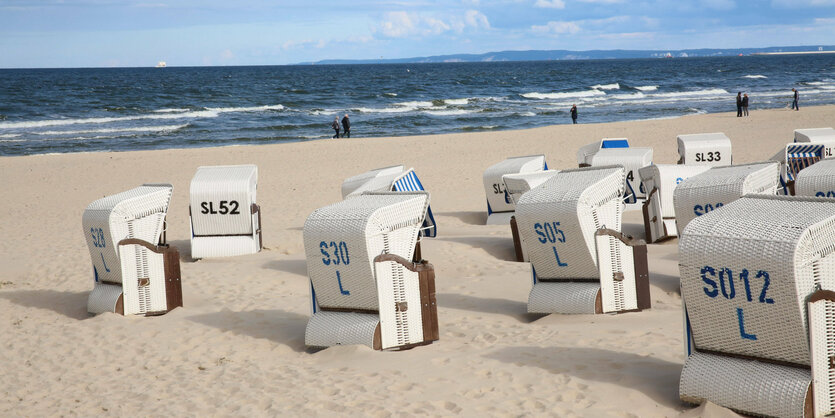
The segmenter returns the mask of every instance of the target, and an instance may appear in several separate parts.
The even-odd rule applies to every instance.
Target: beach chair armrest
[[[374,258],[375,263],[390,261],[395,262],[401,265],[409,271],[418,273],[434,269],[433,265],[424,260],[418,262],[414,262],[400,256],[393,254],[381,254]]]
[[[151,251],[155,253],[162,254],[168,246],[163,246],[155,245],[147,241],[139,239],[133,238],[120,240],[118,244],[119,246],[134,245],[138,245],[146,248]]]
[[[629,247],[636,247],[646,245],[646,243],[644,240],[635,238],[631,236],[623,234],[622,232],[606,228],[601,228],[596,231],[595,235],[608,235],[613,237],[619,240],[625,245]]]
[[[817,290],[809,297],[808,306],[809,336],[810,345],[812,385],[814,404],[814,416],[830,415],[835,410],[835,388],[832,384],[832,377],[835,372],[835,330],[830,326],[835,320],[835,292],[828,290]]]

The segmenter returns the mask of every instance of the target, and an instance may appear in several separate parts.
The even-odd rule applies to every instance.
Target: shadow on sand
[[[584,347],[505,347],[484,355],[485,357],[520,366],[539,367],[550,373],[572,375],[582,379],[608,383],[640,391],[658,403],[673,407],[681,406],[678,394],[679,378],[683,365],[656,358],[618,351]]]
[[[479,211],[459,211],[457,212],[436,212],[435,215],[438,216],[447,216],[459,219],[461,221],[466,224],[473,225],[485,225],[487,218],[487,213]]]
[[[218,312],[196,315],[187,318],[192,321],[217,328],[224,332],[230,332],[241,335],[247,335],[251,337],[267,339],[287,346],[297,352],[306,351],[304,341],[305,329],[310,316],[278,310],[260,310],[234,312],[229,310],[223,310]]]
[[[15,304],[25,307],[50,310],[73,319],[82,320],[93,316],[87,313],[87,299],[90,292],[70,292],[51,290],[20,290],[16,291],[6,291],[0,292],[0,297],[4,298]]]
[[[492,314],[504,315],[509,316],[523,323],[531,323],[545,316],[540,314],[531,314],[527,313],[527,303],[499,298],[482,298],[474,296],[451,293],[437,293],[438,305],[443,308],[448,308]]]
[[[198,260],[191,257],[191,240],[172,240],[167,243],[172,247],[176,247],[179,252],[179,257],[181,262],[190,263],[197,261]]]
[[[463,244],[473,248],[482,249],[491,256],[501,260],[515,262],[516,258],[514,246],[512,238],[508,237],[494,236],[461,236],[457,237],[443,237],[435,238],[435,240],[451,242]]]
[[[306,277],[308,276],[307,269],[307,263],[305,259],[296,259],[294,260],[273,260],[265,263],[263,267],[267,269],[282,271]]]

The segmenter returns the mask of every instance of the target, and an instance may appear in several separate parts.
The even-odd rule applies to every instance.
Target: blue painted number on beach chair
[[[319,246],[320,248],[320,252],[323,256],[322,261],[324,265],[328,266],[332,265],[336,266],[343,265],[349,265],[350,261],[349,252],[347,244],[343,241],[338,242],[334,241],[327,242],[325,241],[321,241]],[[336,270],[336,276],[341,295],[350,295],[350,291],[345,289],[341,281],[341,275],[339,270]]]
[[[567,266],[567,263],[561,262],[556,245],[558,243],[566,243],[565,233],[559,228],[560,222],[553,221],[555,222],[549,222],[535,223],[534,228],[535,232],[538,236],[537,240],[542,244],[551,245],[558,266],[563,267]]]
[[[734,300],[736,296],[736,292],[734,282],[734,275],[731,269],[726,267],[719,268],[715,268],[711,266],[704,266],[701,270],[700,276],[704,284],[703,291],[711,299],[718,297],[720,293],[726,300]],[[767,296],[767,292],[770,285],[770,276],[768,272],[763,270],[758,270],[754,279],[762,279],[762,288],[758,295],[752,293],[751,284],[749,278],[749,270],[743,268],[738,275],[738,280],[743,284],[745,297],[745,301],[754,303],[769,304],[774,304],[775,300]],[[743,308],[736,308],[738,327],[739,325],[740,338],[750,340],[757,340],[757,335],[746,332],[744,325],[744,317]]]

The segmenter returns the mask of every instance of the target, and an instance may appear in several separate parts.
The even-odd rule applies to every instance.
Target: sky
[[[550,49],[582,50],[597,49],[647,49],[660,51],[695,48],[730,48],[835,44],[835,0],[445,0],[388,1],[178,0],[0,0],[0,68],[81,67],[146,67],[165,60],[169,66],[242,65],[278,65],[332,59],[378,59],[513,50]]]

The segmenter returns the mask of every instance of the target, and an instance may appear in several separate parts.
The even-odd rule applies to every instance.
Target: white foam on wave
[[[0,139],[11,138],[13,138],[21,136],[21,134],[0,134]]]
[[[190,110],[191,109],[183,108],[161,108],[163,109],[157,109],[152,111],[155,113],[169,113],[186,112]]]
[[[699,90],[689,91],[675,92],[659,93],[655,93],[650,96],[654,97],[677,97],[700,96],[712,96],[727,95],[729,94],[726,90],[718,88],[713,89]]]
[[[658,87],[657,85],[648,85],[646,86],[641,86],[635,87],[636,89],[644,92],[655,91],[659,88]]]
[[[586,90],[588,91],[556,93],[544,93],[534,92],[521,94],[522,97],[541,100],[553,99],[576,98],[582,98],[600,96],[606,95],[605,92],[598,90]]]
[[[629,100],[638,99],[646,97],[645,93],[638,91],[640,92],[636,92],[629,94],[625,94],[609,95],[610,98],[620,100]]]
[[[158,120],[188,118],[213,118],[218,116],[222,113],[245,112],[250,112],[270,110],[281,110],[285,107],[279,104],[253,107],[240,107],[208,108],[198,111],[190,111],[182,113],[155,113],[139,115],[118,117],[82,118],[74,119],[57,119],[33,121],[15,122],[0,122],[0,129],[41,128],[41,127],[60,126],[80,124],[98,124],[136,120]]]
[[[600,90],[613,90],[620,89],[620,84],[618,83],[614,83],[610,84],[602,84],[594,85],[590,87],[591,89]]]
[[[384,92],[386,93],[382,93],[386,96],[392,97],[396,97],[397,95],[397,93],[389,92]]]
[[[444,99],[444,103],[450,105],[466,105],[470,102],[468,98],[462,98],[460,99]]]
[[[169,132],[179,130],[190,125],[186,123],[187,124],[150,126],[140,127],[110,128],[83,130],[61,131],[47,131],[33,132],[34,134],[41,135],[78,135],[94,133],[107,133],[130,132]]]
[[[432,107],[434,106],[433,102],[429,101],[407,101],[409,102],[404,102],[396,103],[397,106],[408,107],[420,108],[425,107]]]
[[[0,139],[0,143],[4,143],[21,142],[26,142],[26,139]]]
[[[417,107],[403,107],[381,108],[374,108],[358,107],[350,109],[353,111],[363,113],[402,113],[417,110]]]
[[[767,79],[768,77],[764,75],[745,75],[741,77],[743,78],[754,79]]]
[[[520,116],[529,117],[533,117],[537,115],[533,112],[527,111],[529,112],[522,112],[516,113]]]
[[[473,111],[461,109],[450,109],[448,110],[423,110],[424,113],[436,116],[450,116],[468,114],[473,113]]]

